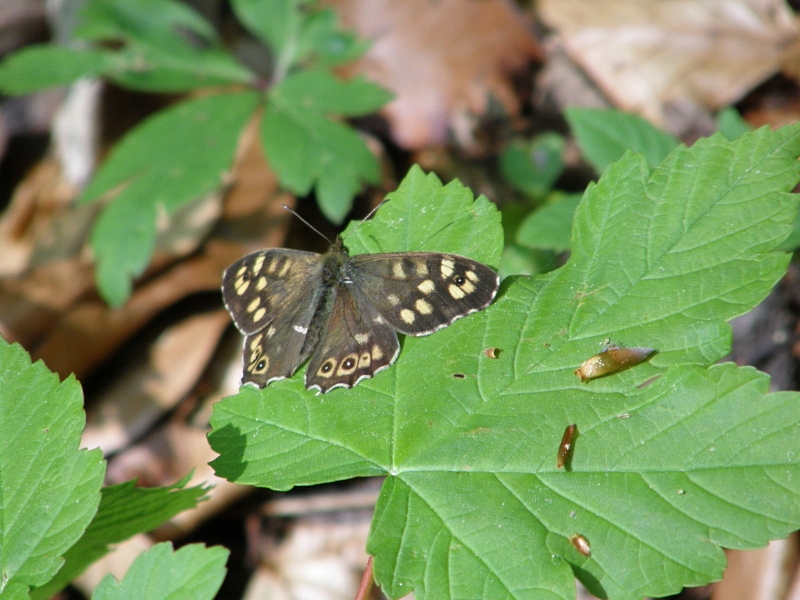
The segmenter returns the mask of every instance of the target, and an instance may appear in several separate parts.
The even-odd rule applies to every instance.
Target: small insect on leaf
[[[587,539],[583,536],[579,534],[575,534],[569,538],[572,545],[578,552],[584,556],[589,557],[591,556],[591,547]]]
[[[636,348],[622,348],[613,346],[594,356],[585,361],[574,373],[584,382],[620,372],[646,361],[659,351],[655,349],[642,347]]]
[[[486,357],[491,359],[495,359],[499,358],[499,357],[501,350],[498,348],[493,347],[489,347],[484,350],[484,353]]]
[[[577,424],[570,424],[565,429],[558,449],[556,465],[558,469],[562,469],[570,457],[573,446],[573,442],[577,433]]]

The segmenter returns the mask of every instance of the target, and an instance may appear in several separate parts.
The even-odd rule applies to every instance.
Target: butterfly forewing
[[[252,253],[237,261],[227,269],[223,277],[223,299],[236,325],[246,336],[243,355],[244,371],[242,383],[252,383],[262,388],[272,381],[291,376],[309,355],[303,352],[307,331],[322,293],[322,262],[319,254],[280,249]]]
[[[400,346],[394,329],[374,308],[371,302],[356,285],[344,285],[336,288],[330,313],[322,329],[321,336],[309,362],[305,377],[306,387],[326,392],[336,387],[352,387],[363,379],[370,378],[379,371],[387,367],[396,359]]]
[[[224,273],[222,289],[224,303],[239,330],[246,335],[259,331],[276,318],[286,319],[286,310],[293,308],[293,304],[311,290],[318,289],[321,281],[322,265],[319,254],[282,249],[272,249],[252,253],[233,263]]]
[[[397,330],[407,335],[420,336],[432,333],[471,313],[482,310],[491,303],[497,291],[499,283],[497,274],[490,268],[480,263],[458,255],[438,253],[398,253],[353,256],[352,263],[355,284],[367,293],[372,304],[379,314]]]

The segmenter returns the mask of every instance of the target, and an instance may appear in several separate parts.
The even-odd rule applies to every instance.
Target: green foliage
[[[0,574],[0,596],[6,587],[15,585],[21,590],[41,585],[52,578],[63,562],[62,555],[82,534],[97,510],[104,471],[104,461],[99,450],[79,450],[80,435],[85,422],[80,386],[72,376],[60,384],[58,377],[48,371],[42,362],[31,364],[29,356],[20,346],[8,344],[0,338]]]
[[[763,129],[731,142],[718,135],[672,151],[655,171],[641,156],[628,153],[588,189],[574,217],[572,257],[564,267],[541,277],[520,277],[506,283],[494,305],[426,338],[406,338],[396,365],[354,388],[317,396],[302,388],[301,375],[260,390],[247,388],[215,405],[211,443],[221,456],[213,463],[219,474],[233,480],[278,489],[367,475],[386,474],[368,544],[378,582],[392,599],[414,592],[415,597],[575,598],[574,576],[599,596],[626,600],[667,594],[719,578],[726,562],[721,547],[756,548],[800,526],[800,396],[796,393],[768,393],[768,378],[753,369],[715,363],[730,350],[729,320],[756,305],[784,273],[789,257],[774,250],[790,231],[798,197],[788,193],[799,180],[800,125],[773,132]],[[346,240],[355,251],[432,250],[459,252],[495,265],[500,251],[500,226],[495,213],[455,184],[445,186],[412,172],[390,202]],[[601,349],[606,337],[626,346],[649,346],[659,351],[650,361],[609,377],[581,384],[573,370]],[[558,470],[555,463],[562,432],[572,422],[579,431],[569,469]],[[591,544],[591,557],[579,554],[568,540],[579,533]],[[448,222],[426,220],[448,212]],[[497,348],[493,359],[483,350]]]
[[[141,124],[117,145],[80,198],[81,203],[93,202],[110,193],[115,197],[97,221],[91,235],[97,266],[98,286],[105,299],[113,306],[121,306],[131,293],[131,278],[139,276],[147,266],[155,244],[157,217],[168,217],[184,205],[220,187],[232,162],[240,131],[251,115],[257,102],[257,96],[253,91],[190,100],[156,114]]]
[[[114,57],[107,52],[95,50],[75,50],[63,47],[47,45],[39,45],[26,48],[12,55],[0,64],[0,89],[7,94],[26,94],[56,85],[66,85],[81,77],[101,75],[113,67],[116,62]]]
[[[550,249],[561,251],[569,249],[571,244],[571,234],[573,215],[581,199],[581,194],[563,194],[555,197],[553,201],[529,215],[521,224],[517,232],[516,241],[522,246],[533,249]]]
[[[179,513],[193,508],[204,499],[205,487],[183,488],[185,480],[172,486],[163,488],[140,488],[132,481],[104,488],[97,513],[79,541],[64,554],[65,563],[54,578],[42,587],[33,590],[31,598],[45,600],[63,588],[91,564],[109,552],[109,545],[121,542],[136,534],[151,531]]]
[[[594,166],[598,173],[602,173],[613,162],[621,158],[628,149],[642,154],[651,168],[657,167],[670,151],[678,145],[679,141],[672,136],[656,128],[641,117],[615,110],[586,109],[572,107],[565,110],[565,116],[586,159]]]
[[[92,600],[212,600],[222,583],[226,572],[225,565],[229,551],[220,547],[205,548],[202,544],[190,544],[174,552],[170,543],[160,543],[138,556],[121,582],[117,582],[110,573],[100,583],[92,596]]]
[[[517,189],[534,199],[539,199],[548,193],[563,170],[563,161],[562,154],[564,150],[565,140],[561,135],[554,133],[547,133],[538,136],[527,142],[520,142],[507,146],[500,158],[500,167],[505,179]]]
[[[239,19],[275,53],[275,79],[279,81],[295,66],[302,63],[311,63],[317,67],[333,65],[354,60],[368,48],[366,43],[357,41],[353,35],[340,31],[336,13],[331,9],[307,11],[303,7],[316,4],[302,0],[234,0],[231,5]]]
[[[731,107],[726,107],[718,113],[716,121],[719,130],[728,140],[734,140],[748,132],[752,131],[752,127],[744,120],[735,108]]]
[[[19,52],[0,63],[0,92],[28,93],[88,76],[102,76],[129,88],[154,92],[181,92],[209,86],[224,86],[215,97],[188,100],[140,124],[124,137],[83,195],[82,202],[114,196],[93,229],[91,241],[98,264],[96,275],[100,293],[112,306],[120,306],[130,295],[133,279],[142,273],[151,258],[158,220],[223,185],[223,176],[231,168],[236,144],[244,124],[264,104],[261,133],[264,149],[282,184],[295,193],[306,195],[316,188],[317,199],[324,213],[337,224],[343,220],[363,182],[377,182],[378,163],[358,134],[340,120],[374,112],[390,99],[389,93],[363,80],[340,81],[326,68],[357,57],[367,46],[339,30],[335,12],[317,7],[316,3],[293,0],[239,0],[232,5],[244,24],[269,46],[277,60],[269,84],[236,60],[221,44],[215,30],[198,14],[178,0],[88,0],[73,35],[91,47],[71,48],[43,45]]]
[[[279,175],[281,184],[299,195],[306,195],[316,184],[317,199],[323,213],[333,222],[340,223],[350,210],[352,197],[360,189],[363,179],[377,184],[379,174],[377,161],[354,130],[327,117],[332,113],[355,116],[371,113],[391,99],[389,93],[375,85],[360,79],[343,82],[324,71],[306,71],[289,77],[271,90],[261,125],[261,141],[270,163]]]
[[[90,564],[108,552],[108,545],[125,540],[135,534],[151,530],[181,511],[194,507],[207,490],[200,487],[181,489],[186,481],[169,488],[139,489],[131,482],[100,490],[106,466],[99,450],[79,450],[80,436],[85,421],[80,387],[73,376],[62,382],[40,362],[33,364],[21,346],[8,344],[0,338],[0,574],[0,598],[50,598]]]

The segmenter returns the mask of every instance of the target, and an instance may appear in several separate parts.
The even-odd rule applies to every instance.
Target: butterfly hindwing
[[[310,359],[305,377],[306,388],[326,392],[336,387],[352,387],[363,379],[368,378],[392,364],[398,355],[400,347],[395,330],[374,308],[366,295],[355,285],[350,284],[337,287],[329,314],[322,325],[320,338]]]
[[[370,302],[380,315],[399,331],[407,335],[420,336],[429,334],[449,325],[457,319],[486,308],[495,296],[499,283],[498,277],[494,270],[478,262],[459,255],[427,252],[423,253],[396,253],[361,255],[352,258],[355,282],[368,296]]]

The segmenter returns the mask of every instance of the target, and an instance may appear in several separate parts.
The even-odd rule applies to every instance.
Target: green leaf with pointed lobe
[[[121,582],[117,582],[110,573],[99,584],[92,596],[92,600],[212,600],[219,589],[226,573],[225,564],[230,551],[218,546],[207,548],[200,544],[189,544],[174,552],[171,543],[160,543],[137,557]]]
[[[653,172],[642,157],[628,153],[588,189],[574,219],[572,256],[565,266],[544,276],[513,278],[492,306],[426,338],[406,338],[396,365],[354,388],[317,396],[303,389],[300,376],[260,390],[246,389],[216,405],[210,442],[221,455],[213,464],[221,476],[276,489],[366,475],[386,474],[367,549],[375,558],[375,579],[392,599],[414,592],[416,598],[575,598],[574,576],[598,596],[626,599],[665,595],[720,578],[725,562],[721,547],[755,549],[800,527],[800,396],[796,393],[768,394],[768,378],[751,368],[714,364],[730,350],[730,319],[755,306],[783,274],[789,257],[774,250],[790,232],[798,197],[789,193],[800,178],[800,125],[772,132],[762,128],[731,143],[719,135],[674,150]],[[478,202],[444,202],[444,189],[433,195],[428,179],[412,172],[394,198],[346,240],[356,252],[421,249],[406,242],[432,242],[423,249],[460,252],[496,265],[495,216]],[[657,348],[652,360],[616,374],[581,384],[574,369],[601,350],[607,337],[621,346]],[[555,468],[563,429],[573,422],[579,427],[568,469]],[[461,225],[425,221],[445,206],[452,208]],[[590,544],[591,556],[578,553],[568,539],[579,533]],[[457,234],[439,245],[440,231]]]
[[[62,556],[81,536],[97,510],[105,466],[100,450],[79,450],[80,438],[85,422],[81,389],[72,375],[60,384],[58,376],[48,371],[43,362],[31,363],[30,356],[17,344],[9,344],[0,337],[0,575],[0,597],[26,597],[28,588],[42,585],[55,575],[63,562]]]
[[[183,206],[224,185],[226,175],[232,164],[240,133],[257,105],[258,95],[254,91],[235,94],[226,94],[189,100],[154,115],[130,132],[113,150],[81,197],[80,202],[93,202],[110,195],[113,199],[94,225],[91,240],[97,266],[96,278],[101,295],[113,306],[120,306],[130,296],[133,279],[142,273],[148,264],[155,245],[158,219],[168,223],[169,216]]]

